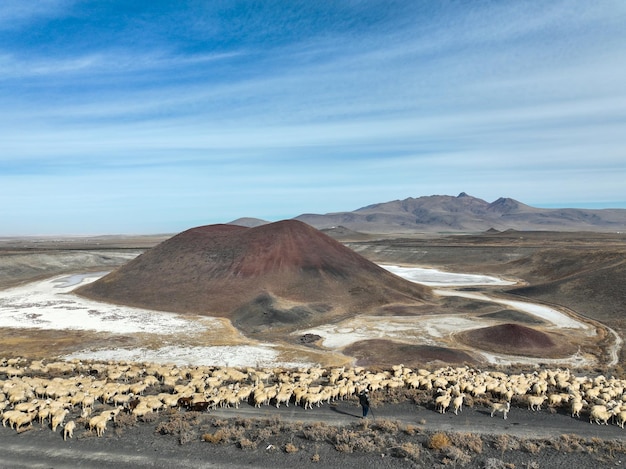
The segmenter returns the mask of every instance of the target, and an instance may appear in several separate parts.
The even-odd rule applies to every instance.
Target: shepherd
[[[360,406],[361,404],[363,410],[362,413],[362,418],[366,417],[369,411],[370,405],[369,395],[367,389],[365,389],[359,394],[359,398]]]

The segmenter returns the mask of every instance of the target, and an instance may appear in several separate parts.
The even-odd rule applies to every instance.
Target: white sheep
[[[276,408],[279,408],[280,404],[284,403],[286,407],[289,407],[289,402],[291,398],[292,394],[292,389],[288,387],[289,388],[283,389],[282,389],[276,394],[275,398]]]
[[[603,405],[595,405],[591,408],[590,415],[590,423],[593,423],[595,421],[596,424],[603,424],[608,425],[608,421],[611,417],[614,414]]]
[[[507,418],[507,415],[510,410],[510,401],[505,402],[507,403],[492,403],[491,406],[491,417],[493,417],[496,412],[502,412],[504,420],[508,419]]]
[[[450,404],[451,400],[451,395],[447,394],[443,394],[445,395],[438,396],[435,401],[436,405],[436,409],[441,413],[445,413]]]
[[[51,428],[53,432],[56,431],[56,428],[63,423],[64,420],[69,411],[68,409],[64,409],[56,412],[52,415],[51,420]]]
[[[141,401],[131,412],[131,413],[135,418],[136,421],[139,417],[144,417],[149,414],[153,412],[152,408],[147,406],[148,405],[144,402],[146,401]]]
[[[91,418],[88,424],[90,430],[96,429],[96,433],[98,437],[102,436],[106,428],[107,422],[112,418],[112,414],[109,412],[105,412],[103,413]]]
[[[463,402],[464,402],[465,395],[466,394],[462,393],[461,394],[455,397],[453,401],[454,412],[456,416],[457,414],[458,416],[458,411],[462,411]]]
[[[570,396],[569,394],[561,393],[556,393],[554,394],[550,394],[548,399],[549,405],[549,406],[554,407],[561,405],[563,403],[567,403],[569,400]]]
[[[572,399],[571,405],[572,417],[575,417],[580,418],[580,412],[584,407],[587,403],[588,402],[582,399],[583,398],[576,397]]]
[[[73,437],[73,432],[76,426],[76,424],[74,420],[70,420],[72,421],[67,422],[64,427],[63,434],[64,442],[68,437],[71,438]]]
[[[536,411],[541,410],[541,406],[544,401],[547,398],[544,396],[537,396],[529,395],[527,396],[528,404],[528,409],[534,411]]]
[[[10,418],[11,427],[18,431],[25,425],[32,426],[32,421],[36,416],[35,410],[30,412],[20,412],[11,419]]]
[[[9,422],[10,429],[11,428],[13,428],[13,419],[22,413],[21,411],[12,410],[8,410],[3,413],[2,419],[2,423],[3,427],[6,427],[6,423]]]
[[[616,420],[616,424],[619,426],[623,429],[626,422],[626,410],[617,410],[617,408],[614,414]]]

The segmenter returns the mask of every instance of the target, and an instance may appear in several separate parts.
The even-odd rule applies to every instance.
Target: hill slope
[[[192,228],[165,241],[103,278],[78,290],[81,295],[98,300],[172,312],[205,314],[228,317],[245,332],[256,332],[279,326],[295,328],[303,324],[315,324],[396,302],[423,304],[430,296],[430,288],[409,282],[390,273],[326,235],[299,221],[287,220],[251,228],[233,225],[214,225]]]

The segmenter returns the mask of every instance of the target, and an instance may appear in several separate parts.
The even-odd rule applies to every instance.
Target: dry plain
[[[624,353],[621,340],[626,330],[623,306],[626,302],[623,286],[625,278],[626,237],[621,234],[516,232],[440,236],[430,235],[396,238],[340,239],[344,244],[376,263],[408,268],[427,267],[449,272],[483,275],[507,279],[515,284],[478,285],[456,288],[458,295],[444,298],[446,314],[439,315],[443,320],[451,309],[458,310],[458,327],[447,334],[429,334],[430,339],[437,336],[443,341],[437,344],[420,342],[417,334],[389,339],[382,330],[377,338],[367,335],[365,341],[350,342],[349,347],[330,347],[321,340],[307,344],[299,343],[297,335],[292,344],[282,343],[277,345],[280,351],[271,355],[271,359],[286,363],[321,363],[326,366],[350,365],[355,362],[379,368],[402,362],[421,367],[439,366],[448,358],[455,364],[479,363],[472,347],[483,348],[483,355],[519,357],[511,361],[480,362],[484,366],[508,370],[535,370],[550,366],[579,367],[579,373],[623,376]],[[123,264],[168,236],[130,238],[114,237],[62,239],[0,239],[0,287],[6,290],[57,276],[103,272]],[[120,333],[81,329],[46,329],[1,327],[0,356],[53,359],[88,349],[150,349],[162,344],[163,337],[150,333]],[[521,357],[505,346],[510,337],[487,345],[473,342],[476,338],[462,336],[464,321],[479,317],[494,324],[514,324],[544,331],[545,321],[502,303],[487,302],[475,295],[485,295],[505,301],[540,303],[590,328],[585,333],[576,335],[572,328],[553,332],[553,340],[564,334],[561,344],[576,343],[575,350],[551,349],[558,359],[527,351]],[[174,347],[182,345],[198,347],[231,344],[243,350],[252,342],[226,323],[218,334],[168,334],[168,343]],[[540,466],[541,456],[510,452],[510,460],[534,462]],[[406,312],[390,310],[389,315],[399,321]],[[487,467],[484,457],[471,462],[478,467]],[[237,351],[225,361],[237,366]],[[346,323],[328,326],[344,333]],[[277,464],[258,457],[258,466]],[[578,363],[562,359],[573,355],[582,358]],[[438,462],[445,465],[445,457],[436,457],[428,463]],[[372,325],[379,325],[382,318],[373,318]],[[409,459],[411,464],[420,465],[419,461]]]

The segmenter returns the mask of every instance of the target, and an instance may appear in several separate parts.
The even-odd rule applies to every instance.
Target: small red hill
[[[563,356],[575,352],[575,348],[566,342],[559,336],[514,323],[508,323],[499,325],[476,329],[464,332],[457,336],[462,342],[478,349],[513,355],[519,355],[541,357]]]
[[[235,225],[209,225],[189,229],[161,243],[112,273],[78,290],[79,294],[93,299],[139,307],[183,313],[193,313],[227,317],[245,331],[257,331],[280,325],[318,324],[332,318],[365,311],[391,303],[423,304],[430,296],[431,289],[397,277],[307,224],[293,219],[249,228]]]

